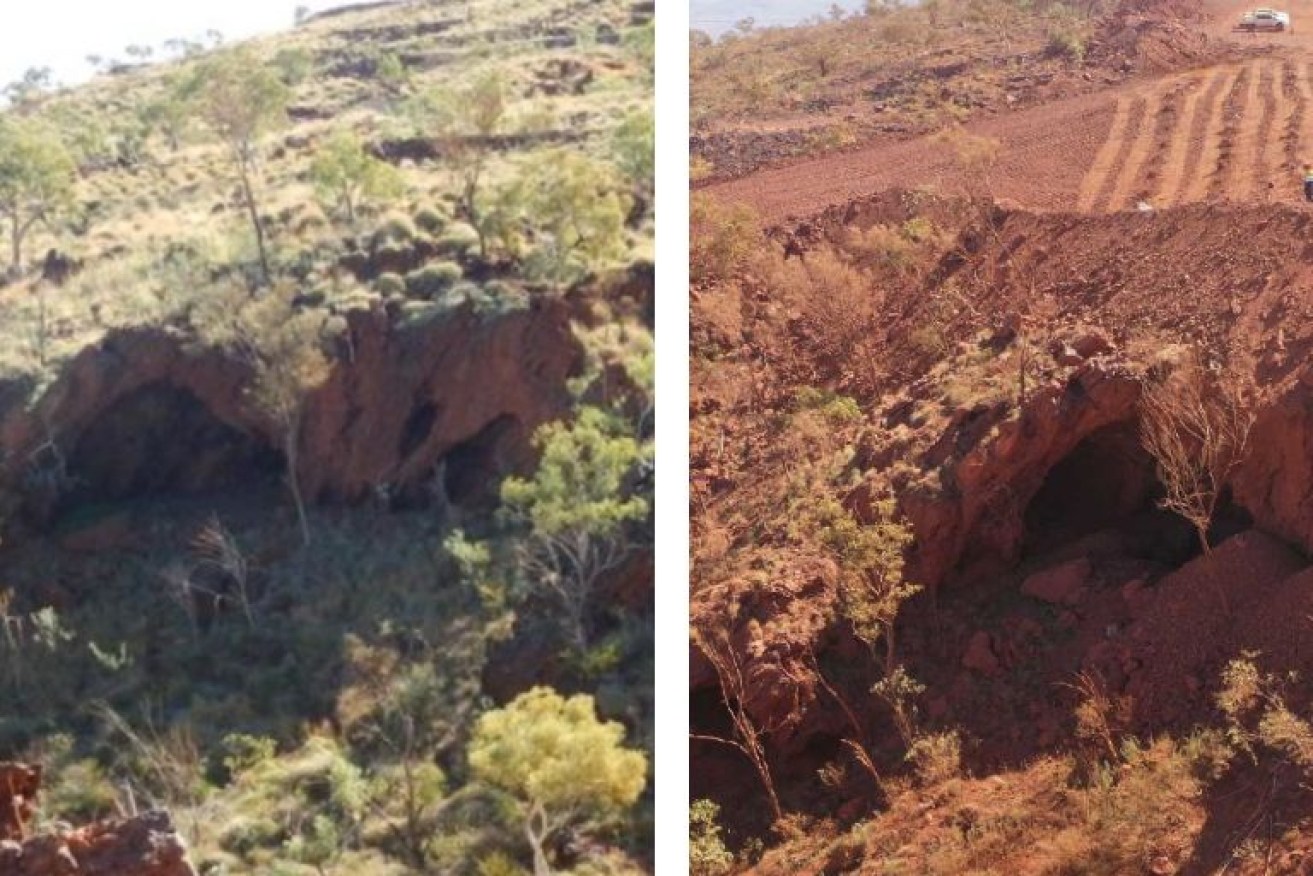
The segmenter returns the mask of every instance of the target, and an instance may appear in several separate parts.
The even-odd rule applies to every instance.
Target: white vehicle
[[[1238,26],[1240,30],[1253,32],[1262,31],[1271,31],[1280,32],[1292,30],[1291,18],[1288,13],[1272,9],[1260,8],[1248,12],[1243,15]]]

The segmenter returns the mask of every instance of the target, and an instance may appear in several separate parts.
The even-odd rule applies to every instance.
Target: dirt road
[[[1299,0],[1287,5],[1294,22],[1294,33],[1251,35],[1232,30],[1247,5],[1226,0],[1207,4],[1209,39],[1229,40],[1243,46],[1270,47],[1270,52],[1251,60],[1177,73],[973,123],[969,132],[998,139],[1002,152],[988,182],[995,196],[1027,208],[1045,211],[1114,212],[1147,203],[1157,208],[1207,201],[1302,203],[1301,165],[1313,161],[1313,0]],[[721,199],[747,203],[772,222],[810,213],[891,187],[927,187],[948,195],[962,193],[970,185],[949,147],[929,137],[800,162],[711,187],[709,191]]]

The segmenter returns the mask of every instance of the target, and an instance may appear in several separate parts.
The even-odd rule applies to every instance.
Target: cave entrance
[[[445,487],[448,498],[457,505],[479,507],[490,506],[496,502],[502,479],[507,473],[506,449],[517,440],[521,427],[517,417],[502,415],[493,420],[472,437],[452,448],[445,456]]]
[[[175,494],[202,494],[262,485],[276,481],[283,469],[282,456],[266,443],[221,421],[189,390],[157,382],[143,387],[120,399],[99,418],[86,427],[68,453],[68,471],[77,485],[70,499],[75,503]]]
[[[1106,426],[1090,434],[1048,472],[1043,483],[1026,509],[1024,553],[1030,555],[1041,554],[1096,532],[1155,521],[1166,513],[1157,508],[1156,503],[1164,493],[1153,459],[1141,445],[1136,421],[1125,421]]]

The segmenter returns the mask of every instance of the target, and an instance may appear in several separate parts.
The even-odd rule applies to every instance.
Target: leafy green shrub
[[[385,297],[394,297],[405,293],[407,287],[406,280],[397,273],[387,272],[380,275],[375,282],[375,290]]]
[[[644,197],[650,197],[655,181],[654,117],[650,109],[632,111],[621,123],[613,136],[613,147],[616,163],[637,191],[641,192]]]
[[[244,734],[237,733],[226,735],[222,741],[223,758],[222,764],[229,777],[234,778],[263,763],[270,760],[275,756],[277,745],[275,740],[265,737],[257,737]]]
[[[303,837],[294,850],[315,857],[330,835],[329,826],[336,831],[358,822],[368,804],[368,787],[359,768],[349,761],[337,743],[326,737],[313,737],[299,750],[284,757],[262,761],[238,777],[233,809],[244,814],[224,827],[220,835],[220,846],[234,854],[249,855],[256,849],[268,849],[293,844],[297,836]]]
[[[434,236],[440,235],[448,224],[450,218],[446,213],[434,206],[425,206],[416,211],[413,218],[417,226],[425,232]]]
[[[830,419],[840,422],[852,422],[860,419],[862,415],[857,400],[851,397],[837,394],[827,390],[813,387],[802,387],[795,392],[795,404],[798,410],[817,410]]]
[[[543,278],[565,282],[613,257],[623,248],[625,220],[630,198],[618,189],[613,168],[566,149],[555,149],[544,155],[534,167],[534,179],[526,204],[529,217],[539,232]]]
[[[43,809],[47,814],[79,824],[110,816],[115,812],[117,803],[116,789],[101,764],[91,758],[71,762],[61,768],[53,782],[49,783],[44,795]]]
[[[961,739],[955,731],[933,734],[924,734],[916,738],[911,745],[906,757],[915,767],[918,777],[925,785],[932,786],[959,776],[961,772]]]
[[[479,234],[470,224],[462,222],[454,222],[447,226],[436,242],[438,252],[442,255],[452,257],[463,257],[479,245]]]
[[[506,794],[514,802],[534,855],[536,872],[549,872],[546,850],[552,835],[574,823],[586,828],[633,806],[647,784],[648,763],[643,753],[622,746],[626,730],[620,723],[598,721],[592,696],[580,694],[565,699],[550,688],[537,687],[519,696],[504,707],[483,714],[468,748],[469,763],[476,779]]]
[[[629,425],[611,411],[595,406],[582,406],[573,422],[558,421],[545,424],[535,432],[534,445],[543,452],[533,479],[510,477],[502,482],[501,493],[506,518],[527,528],[521,548],[523,569],[548,568],[561,570],[555,582],[531,580],[529,584],[554,597],[561,611],[563,627],[575,651],[587,651],[593,598],[601,570],[625,555],[631,545],[626,532],[627,524],[647,518],[650,508],[645,498],[629,494],[625,488],[626,478],[635,467],[650,458],[651,447],[636,440]]]
[[[396,52],[386,51],[378,57],[375,73],[378,80],[388,90],[395,93],[400,93],[410,82],[410,73],[405,63]]]
[[[399,172],[391,165],[369,154],[358,136],[348,131],[340,131],[319,150],[311,166],[310,173],[320,199],[327,205],[339,208],[348,222],[354,223],[361,207],[368,202],[383,202],[400,196],[404,189],[404,182]],[[408,241],[414,238],[415,230],[408,218],[397,215],[389,217],[381,231],[386,231],[391,239]]]
[[[691,238],[690,267],[692,279],[696,281],[726,280],[741,268],[751,254],[761,247],[762,239],[757,227],[757,217],[750,208],[741,205],[731,208],[724,207],[704,196],[694,195],[691,210]]]
[[[375,233],[373,239],[375,248],[380,248],[386,244],[404,244],[412,242],[416,238],[417,231],[414,223],[407,215],[399,213],[392,213],[386,216]]]
[[[463,270],[459,264],[449,261],[441,261],[427,265],[408,274],[405,279],[405,287],[408,294],[414,297],[434,299],[451,289],[463,276]]]
[[[516,861],[504,852],[496,851],[480,859],[477,870],[478,876],[523,876],[527,872]]]
[[[522,288],[499,280],[492,280],[483,285],[480,296],[487,302],[487,309],[503,312],[527,307],[529,303],[528,293]]]
[[[721,828],[718,822],[720,807],[710,799],[699,799],[690,804],[689,817],[690,843],[690,876],[720,876],[728,871],[733,863],[733,856],[726,847],[721,837]]]
[[[312,74],[314,66],[313,57],[307,49],[299,47],[290,47],[279,50],[273,60],[274,66],[278,69],[279,75],[283,82],[290,87],[294,87],[304,82]]]
[[[1079,63],[1084,59],[1086,48],[1085,40],[1077,30],[1065,25],[1054,25],[1048,32],[1046,47],[1046,51],[1050,56],[1063,58]]]

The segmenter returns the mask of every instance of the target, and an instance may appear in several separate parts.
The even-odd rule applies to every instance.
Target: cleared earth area
[[[990,179],[995,196],[1027,209],[1050,211],[1113,212],[1145,203],[1156,208],[1208,201],[1302,203],[1301,164],[1313,160],[1313,54],[1313,2],[1291,6],[1296,33],[1244,35],[1231,28],[1246,7],[1242,4],[1212,4],[1204,27],[1213,44],[1228,42],[1250,59],[1134,80],[1126,85],[966,124],[968,133],[998,140],[1001,152]],[[961,193],[965,181],[952,148],[931,135],[891,144],[883,143],[767,170],[705,189],[720,199],[752,205],[763,217],[803,216],[893,187],[928,187],[950,196]]]

